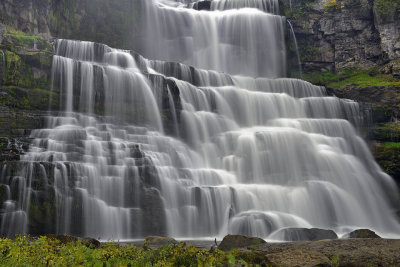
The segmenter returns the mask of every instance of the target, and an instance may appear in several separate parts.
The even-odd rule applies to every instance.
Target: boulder
[[[309,229],[307,228],[287,228],[279,231],[275,234],[284,240],[289,241],[314,241],[328,239],[337,239],[338,237],[334,231],[330,230],[314,228]]]
[[[178,244],[178,242],[174,239],[170,237],[164,236],[147,236],[145,239],[146,245],[152,248],[157,248],[168,245],[173,244]]]
[[[73,242],[77,242],[79,241],[86,246],[90,248],[100,248],[101,246],[101,242],[93,238],[85,238],[77,237],[69,235],[54,234],[50,234],[45,236],[49,239],[61,241],[62,244],[67,244]]]
[[[226,235],[218,247],[218,249],[225,251],[228,251],[237,248],[241,248],[250,246],[257,245],[264,243],[266,243],[266,241],[260,238],[256,237],[251,237],[239,235]]]
[[[374,231],[367,229],[358,229],[354,231],[353,230],[350,234],[349,232],[349,238],[381,238],[381,237],[377,235]]]

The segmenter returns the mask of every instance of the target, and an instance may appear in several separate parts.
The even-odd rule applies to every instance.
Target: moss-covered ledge
[[[49,109],[58,109],[59,94],[51,91],[51,69],[53,53],[53,47],[52,40],[39,35],[28,35],[7,25],[0,25],[1,30],[0,33],[0,141],[0,150],[4,151],[9,148],[9,142],[13,143],[17,140],[24,142],[29,136],[31,130],[42,127],[43,123],[43,118]]]

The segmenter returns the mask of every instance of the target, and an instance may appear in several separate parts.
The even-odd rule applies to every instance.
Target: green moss
[[[332,88],[340,88],[347,85],[353,84],[357,86],[363,87],[370,86],[387,86],[400,85],[400,80],[390,75],[381,74],[377,74],[375,69],[368,71],[356,69],[352,69],[337,73],[328,72],[322,73],[318,72],[312,73],[304,73],[304,79],[314,84],[321,85]]]

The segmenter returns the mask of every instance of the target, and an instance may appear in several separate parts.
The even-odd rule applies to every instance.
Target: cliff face
[[[0,0],[0,22],[4,24],[9,25],[26,33],[53,36],[60,38],[85,40],[104,43],[114,47],[125,48],[130,48],[135,39],[138,29],[134,27],[139,25],[136,20],[140,20],[139,5],[139,1],[135,0],[120,0],[116,1],[108,0]]]
[[[337,71],[343,69],[355,68],[368,69],[381,66],[400,57],[400,41],[399,37],[400,27],[400,20],[396,8],[392,7],[391,12],[382,8],[378,3],[386,0],[282,0],[281,4],[284,13],[293,24],[299,46],[299,50],[305,71]]]

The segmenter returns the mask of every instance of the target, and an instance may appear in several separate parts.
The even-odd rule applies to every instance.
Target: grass
[[[400,80],[392,76],[378,73],[376,69],[372,69],[368,71],[356,69],[348,70],[336,74],[331,72],[319,73],[304,73],[304,79],[314,84],[325,86],[331,88],[340,88],[350,84],[362,87],[371,86],[387,86],[400,85]]]

